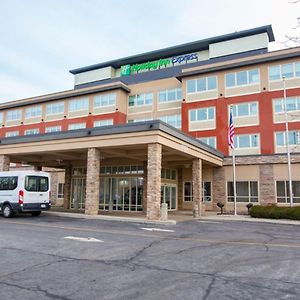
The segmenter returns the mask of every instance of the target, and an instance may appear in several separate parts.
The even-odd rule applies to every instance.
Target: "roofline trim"
[[[70,70],[69,72],[74,75],[81,73],[98,69],[111,66],[112,67],[118,68],[123,65],[130,64],[139,63],[150,60],[155,60],[160,58],[164,58],[172,56],[201,50],[208,49],[210,43],[211,44],[231,40],[262,33],[267,33],[269,38],[269,42],[275,41],[273,30],[271,24],[263,26],[245,30],[217,36],[191,42],[169,47],[157,50],[150,51],[135,55],[96,64],[78,68]]]

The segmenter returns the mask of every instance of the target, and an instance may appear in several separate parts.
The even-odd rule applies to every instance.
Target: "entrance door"
[[[71,208],[78,209],[83,209],[85,206],[85,202],[86,182],[86,178],[84,177],[80,177],[76,178],[73,178],[72,181],[72,191]]]
[[[177,208],[177,186],[175,185],[169,184],[165,184],[161,186],[161,203],[167,203],[168,205],[168,210],[176,210]]]

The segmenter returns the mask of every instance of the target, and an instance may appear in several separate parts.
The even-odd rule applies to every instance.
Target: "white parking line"
[[[71,236],[67,236],[65,237],[64,238],[64,239],[68,239],[73,240],[84,242],[104,242],[101,240],[89,237],[88,238],[78,237]]]
[[[176,232],[173,230],[166,229],[154,228],[141,228],[142,230],[151,231],[167,232]]]

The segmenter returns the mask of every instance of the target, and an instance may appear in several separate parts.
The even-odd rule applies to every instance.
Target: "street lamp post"
[[[288,170],[289,186],[290,204],[291,208],[293,205],[293,199],[292,184],[291,165],[291,159],[289,143],[289,138],[288,119],[287,107],[286,90],[286,85],[285,76],[282,77],[283,81],[283,85],[284,103],[285,121],[285,127],[286,145],[287,154],[288,166]]]

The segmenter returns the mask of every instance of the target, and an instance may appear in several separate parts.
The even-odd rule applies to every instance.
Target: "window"
[[[57,192],[57,198],[59,199],[64,198],[64,183],[58,183]]]
[[[61,126],[52,126],[50,127],[46,127],[45,131],[46,133],[57,132],[61,131]]]
[[[8,131],[10,132],[6,132],[5,137],[14,137],[19,135],[19,131]]]
[[[137,106],[148,105],[152,105],[153,99],[153,94],[151,93],[146,93],[144,94],[138,94],[130,96],[129,97],[129,106]]]
[[[119,174],[119,175],[126,174],[124,175],[131,174],[143,174],[143,166],[107,166],[105,167],[100,167],[100,174],[104,175]]]
[[[6,121],[12,121],[21,120],[22,113],[21,110],[10,110],[12,111],[7,111],[6,114]]]
[[[0,112],[0,123],[3,123],[3,114],[4,113]]]
[[[39,129],[37,128],[33,128],[35,129],[31,129],[25,130],[24,134],[27,135],[34,135],[39,134]]]
[[[276,190],[277,202],[280,203],[290,203],[289,183],[289,181],[276,181]],[[292,185],[293,201],[295,203],[300,203],[300,181],[292,181]]]
[[[68,129],[71,130],[83,129],[86,128],[86,123],[75,123],[73,124],[69,124]]]
[[[246,85],[255,84],[259,83],[260,78],[258,69],[251,69],[253,70],[249,70],[231,73],[226,74],[225,78],[226,80],[226,87],[233,87]]]
[[[250,135],[235,135],[234,138],[234,144],[235,148],[258,148],[259,144],[259,139],[258,134],[252,134]]]
[[[187,80],[187,93],[206,92],[206,91],[215,90],[217,87],[217,78],[216,76],[212,76],[210,77],[205,77],[189,80]]]
[[[89,99],[87,98],[83,98],[79,99],[71,100],[69,103],[69,112],[72,112],[84,110],[88,110],[89,106]]]
[[[41,117],[42,115],[42,107],[40,106],[35,106],[27,108],[26,107],[25,113],[25,117],[26,119],[33,118]]]
[[[116,95],[115,93],[111,93],[109,94],[99,95],[94,97],[94,108],[104,107],[109,106],[116,106]]]
[[[211,182],[204,182],[206,181],[202,182],[202,201],[210,202],[212,199],[211,186]],[[183,190],[184,194],[184,201],[188,202],[192,202],[193,200],[193,191],[192,182],[184,182],[184,186]]]
[[[237,181],[236,184],[236,197],[237,202],[258,202],[258,182],[254,181]],[[230,202],[234,202],[234,197],[233,182],[227,182],[227,201]]]
[[[38,176],[26,176],[25,179],[25,189],[26,191],[35,192],[47,192],[49,184],[48,183],[48,177]]]
[[[277,132],[275,133],[276,139],[276,145],[279,146],[285,146],[286,144],[286,132]],[[296,131],[289,131],[289,145],[298,145],[299,143],[299,133]]]
[[[161,178],[164,179],[172,180],[176,180],[176,170],[172,169],[162,168],[161,171]]]
[[[189,114],[190,122],[201,121],[215,120],[215,108],[213,107],[208,107],[210,108],[193,109],[189,111]]]
[[[291,63],[279,65],[271,66],[269,68],[269,80],[271,81],[282,80],[283,76],[288,79],[298,77],[300,77],[300,62],[294,62],[296,63]]]
[[[182,89],[180,88],[175,88],[177,89],[173,89],[161,91],[158,94],[158,102],[161,103],[173,101],[177,101],[182,99]]]
[[[181,114],[177,114],[179,115],[174,115],[164,116],[160,117],[160,120],[176,128],[181,128]]]
[[[48,104],[46,106],[46,115],[48,115],[63,114],[64,112],[64,102],[58,102],[54,103]]]
[[[248,103],[243,103],[232,105],[232,115],[235,117],[252,116],[256,116],[258,113],[258,103],[256,102],[252,102]]]
[[[197,139],[201,140],[200,141],[214,148],[216,148],[216,137],[202,137]]]
[[[18,177],[16,176],[8,176],[6,177],[0,177],[0,190],[12,190],[16,189],[16,188],[18,184]]]
[[[94,127],[99,127],[104,126],[113,125],[113,119],[108,119],[104,120],[94,121]]]
[[[287,112],[294,111],[299,111],[300,109],[300,98],[299,96],[297,97],[290,97],[286,98],[286,106]],[[284,99],[274,99],[273,102],[274,112],[277,113],[281,113],[285,112],[285,106]]]

